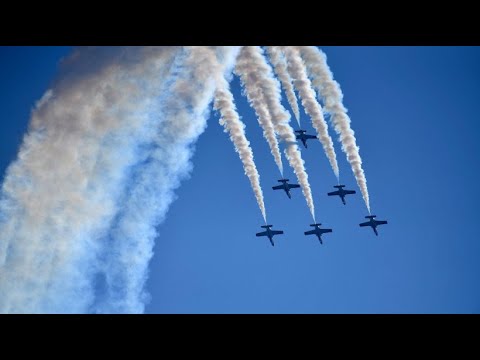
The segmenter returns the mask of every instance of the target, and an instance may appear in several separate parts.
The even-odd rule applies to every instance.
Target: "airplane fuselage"
[[[316,232],[315,234],[317,237],[320,243],[323,244],[322,237],[321,239],[321,234],[320,232]]]
[[[291,198],[290,189],[287,183],[283,183],[283,186],[284,190],[289,198]]]
[[[267,233],[267,237],[268,237],[270,242],[272,246],[274,246],[273,237],[275,235],[269,227],[266,231]]]

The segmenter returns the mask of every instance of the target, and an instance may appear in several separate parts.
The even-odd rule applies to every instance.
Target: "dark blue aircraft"
[[[332,192],[328,193],[328,196],[340,196],[341,199],[344,205],[346,205],[345,198],[346,195],[351,194],[355,194],[356,192],[357,191],[349,190],[344,190],[345,185],[338,185],[333,187],[338,189],[339,190]]]
[[[319,223],[315,224],[311,224],[310,226],[314,227],[316,229],[308,231],[303,234],[308,235],[316,235],[318,238],[321,244],[323,244],[322,240],[321,235],[325,233],[329,233],[332,232],[332,229],[322,229],[320,228],[321,224]]]
[[[306,134],[306,131],[304,130],[296,130],[295,133],[297,134],[296,137],[297,140],[301,140],[305,148],[308,148],[307,144],[307,140],[310,139],[317,139],[317,136],[311,135]]]
[[[266,231],[262,232],[256,234],[257,237],[263,236],[267,236],[269,239],[273,247],[274,245],[273,238],[275,235],[279,235],[284,233],[283,231],[279,231],[271,230],[271,227],[274,225],[264,225],[266,226],[261,226],[261,227],[266,229]]]
[[[360,227],[370,226],[378,237],[377,226],[386,224],[389,222],[385,221],[375,220],[376,215],[369,215],[371,216],[366,216],[364,217],[369,219],[369,221],[359,224]]]
[[[288,184],[289,179],[281,179],[277,181],[283,184],[281,185],[280,185],[272,187],[273,190],[278,190],[282,189],[286,192],[287,196],[291,199],[290,189],[295,188],[299,188],[300,186],[296,184]]]

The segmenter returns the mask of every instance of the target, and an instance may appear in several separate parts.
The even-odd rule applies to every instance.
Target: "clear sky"
[[[301,192],[295,188],[290,201],[283,192],[271,190],[279,174],[252,109],[242,95],[238,80],[234,79],[232,86],[238,109],[246,125],[261,178],[269,223],[286,233],[275,238],[277,244],[273,249],[267,239],[254,237],[263,221],[237,154],[218,121],[218,114],[212,113],[207,130],[198,140],[192,177],[183,183],[165,221],[160,228],[147,286],[152,298],[146,310],[151,313],[480,313],[480,237],[477,232],[480,173],[477,168],[480,149],[477,107],[480,99],[480,47],[324,47],[330,67],[341,85],[363,159],[371,200],[372,212],[390,224],[379,227],[380,236],[376,238],[371,229],[358,227],[367,213],[345,156],[335,142],[342,182],[358,193],[347,198],[347,207],[339,199],[325,196],[336,182],[319,142],[311,140],[308,150],[302,149],[316,207],[317,221],[334,231],[325,235],[323,247],[316,238],[302,235],[313,221]],[[69,53],[70,47],[0,48],[0,172],[3,176],[5,169],[15,157],[35,101],[39,99],[55,75],[59,59]],[[303,112],[301,121],[304,128],[313,133],[309,118]],[[294,181],[295,177],[284,158],[285,175]]]

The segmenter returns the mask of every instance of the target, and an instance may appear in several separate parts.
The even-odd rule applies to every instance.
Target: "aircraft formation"
[[[322,235],[324,234],[333,232],[332,229],[321,228],[321,222],[309,225],[315,229],[304,232],[304,236],[312,235],[316,235],[320,243],[323,244]],[[266,230],[255,234],[258,237],[268,237],[269,240],[272,246],[274,246],[274,241],[273,239],[275,235],[281,235],[285,233],[281,230],[272,230],[273,225],[265,225],[260,227]],[[369,215],[364,217],[370,220],[359,224],[360,227],[365,227],[370,226],[373,230],[376,236],[378,236],[377,226],[386,224],[389,222],[382,220],[376,220],[376,215]],[[356,194],[356,191],[344,189],[346,185],[335,185],[336,191],[327,193],[328,196],[339,196],[343,204],[346,205],[346,201],[345,199],[346,195],[351,195]],[[299,184],[290,184],[288,179],[279,179],[280,185],[271,187],[274,190],[282,190],[285,192],[289,199],[291,199],[290,189],[300,188]],[[301,141],[306,149],[308,148],[307,143],[307,139],[318,139],[317,136],[306,134],[306,130],[296,130],[296,139]]]

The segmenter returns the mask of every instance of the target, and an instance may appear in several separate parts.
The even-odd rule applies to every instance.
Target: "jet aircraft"
[[[388,223],[387,221],[375,220],[376,215],[370,215],[364,217],[369,219],[369,221],[359,224],[360,227],[370,226],[378,237],[377,226],[386,224]]]
[[[303,234],[308,235],[316,235],[318,238],[321,244],[323,244],[322,240],[321,235],[325,233],[328,233],[332,232],[332,229],[322,229],[320,228],[321,224],[319,223],[315,224],[311,224],[310,226],[315,228],[315,229],[308,231],[307,231]]]
[[[281,179],[277,181],[283,184],[281,185],[280,185],[272,187],[273,190],[279,190],[283,189],[286,193],[289,198],[291,199],[290,189],[295,188],[299,188],[300,186],[296,184],[288,184],[289,179]]]
[[[307,144],[307,140],[310,139],[317,139],[317,136],[311,135],[306,134],[306,131],[304,130],[296,130],[295,133],[297,134],[296,137],[297,140],[301,140],[305,148],[308,148]]]
[[[350,194],[354,194],[357,192],[352,190],[348,190],[342,189],[346,186],[344,185],[338,185],[333,187],[339,189],[336,191],[330,192],[329,191],[328,196],[339,196],[341,199],[343,204],[346,205],[345,198],[346,195]]]
[[[279,231],[273,230],[270,228],[274,225],[265,225],[260,227],[265,229],[267,230],[256,234],[257,237],[266,236],[268,237],[272,246],[274,246],[273,238],[275,235],[279,235],[284,233],[283,231]]]

